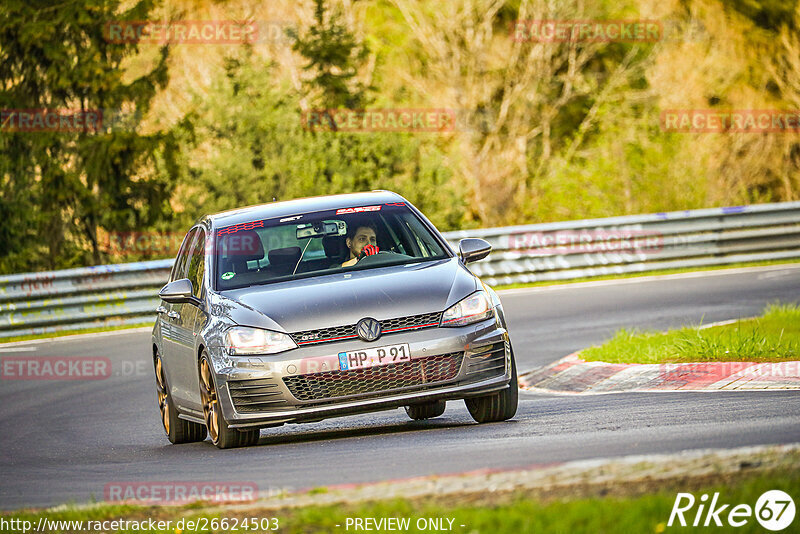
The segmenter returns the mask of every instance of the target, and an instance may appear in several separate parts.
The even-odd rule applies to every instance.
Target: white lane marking
[[[787,270],[780,270],[767,272],[761,274],[757,277],[759,280],[764,279],[768,279],[779,278],[788,276],[792,273]]]
[[[122,334],[146,332],[152,331],[153,326],[144,326],[146,327],[129,328],[105,332],[68,335],[57,337],[20,341],[7,343],[4,344],[0,343],[0,349],[7,347],[48,343],[63,341],[79,341],[91,337],[107,337]]]
[[[639,276],[627,278],[557,284],[545,286],[522,288],[518,288],[498,290],[498,294],[507,295],[543,291],[563,290],[573,288],[594,287],[642,283],[661,280],[686,279],[739,274],[756,273],[769,273],[790,270],[800,270],[800,263],[797,264],[776,265],[774,266],[722,269],[707,271],[646,276]],[[762,279],[766,275],[762,274],[758,279]],[[781,275],[785,276],[792,273],[784,273]],[[782,274],[778,273],[774,277]]]
[[[38,350],[38,348],[34,346],[35,347],[14,347],[4,348],[0,345],[0,353],[9,352],[30,352]]]
[[[741,321],[745,321],[753,319],[756,319],[756,317],[741,317],[743,318],[736,319],[724,320],[710,323],[706,324],[702,324],[694,327],[698,330],[713,328],[718,326],[722,326],[735,323]]]

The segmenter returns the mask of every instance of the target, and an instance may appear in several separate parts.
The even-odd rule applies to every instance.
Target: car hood
[[[265,316],[269,321],[257,320],[244,310],[237,314],[237,323],[258,327],[267,327],[273,322],[285,331],[290,332],[353,324],[366,316],[381,320],[418,314],[443,311],[478,288],[478,281],[455,257],[451,259],[349,272],[225,291],[221,295]]]

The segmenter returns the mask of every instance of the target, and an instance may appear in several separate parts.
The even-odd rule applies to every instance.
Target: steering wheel
[[[357,263],[358,263],[365,259],[369,257],[378,255],[383,254],[393,254],[393,253],[389,251],[379,250],[376,254],[366,255],[361,256],[357,259]]]
[[[376,254],[362,257],[358,259],[357,264],[361,265],[365,265],[375,263],[375,264],[382,263],[386,260],[388,260],[392,257],[406,257],[410,258],[412,257],[407,255],[389,251],[380,251]]]

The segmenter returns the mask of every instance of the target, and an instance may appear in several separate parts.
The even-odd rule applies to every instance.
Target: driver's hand
[[[361,253],[361,257],[364,257],[374,255],[378,253],[379,249],[376,245],[372,245],[370,244],[363,247]]]

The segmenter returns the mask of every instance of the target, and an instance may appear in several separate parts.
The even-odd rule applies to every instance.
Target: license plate
[[[407,343],[387,346],[364,349],[356,351],[342,352],[338,354],[340,369],[344,371],[394,364],[411,360],[409,346]]]

